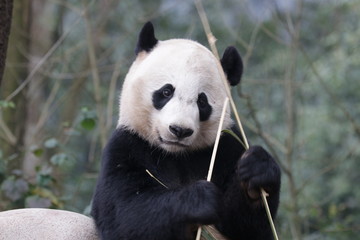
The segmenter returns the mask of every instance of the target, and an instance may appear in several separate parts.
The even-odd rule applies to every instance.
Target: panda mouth
[[[190,146],[176,141],[171,141],[163,139],[160,135],[159,137],[159,141],[164,144],[169,145],[171,145],[185,148],[188,147]]]

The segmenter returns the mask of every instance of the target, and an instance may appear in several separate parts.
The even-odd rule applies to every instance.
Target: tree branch
[[[95,51],[95,46],[93,42],[92,35],[91,27],[87,13],[87,11],[85,11],[84,17],[86,24],[86,34],[88,45],[88,53],[92,72],[92,76],[94,88],[94,97],[96,105],[96,109],[98,118],[98,122],[100,134],[101,146],[105,148],[106,142],[106,134],[105,123],[102,109],[101,104],[102,99],[101,95],[100,82],[100,77],[97,65],[97,61]]]

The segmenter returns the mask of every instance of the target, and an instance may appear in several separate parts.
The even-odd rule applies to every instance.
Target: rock
[[[51,209],[29,208],[27,209],[19,209],[0,212],[0,240],[99,240],[93,220],[87,216],[68,211]]]

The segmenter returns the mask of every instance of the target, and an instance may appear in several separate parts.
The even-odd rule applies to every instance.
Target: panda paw
[[[238,162],[236,171],[242,187],[246,192],[248,197],[252,200],[259,200],[261,196],[260,189],[262,188],[268,193],[270,197],[273,195],[278,195],[280,190],[281,174],[280,169],[278,165],[268,152],[259,146],[252,146],[245,152]]]
[[[189,209],[188,216],[189,219],[198,224],[211,224],[215,223],[218,219],[219,215],[220,197],[221,196],[219,190],[213,183],[203,180],[199,180],[190,186],[188,193],[190,194],[187,196],[191,198],[191,209]]]

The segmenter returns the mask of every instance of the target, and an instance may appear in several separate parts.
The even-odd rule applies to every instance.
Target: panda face
[[[152,51],[139,53],[124,82],[120,103],[120,118],[117,127],[124,127],[138,134],[152,145],[170,152],[182,152],[190,150],[199,149],[210,146],[214,143],[222,109],[226,94],[216,62],[217,60],[210,51],[201,45],[190,40],[174,39],[159,42]],[[223,127],[228,128],[231,124],[230,114],[228,108]]]

